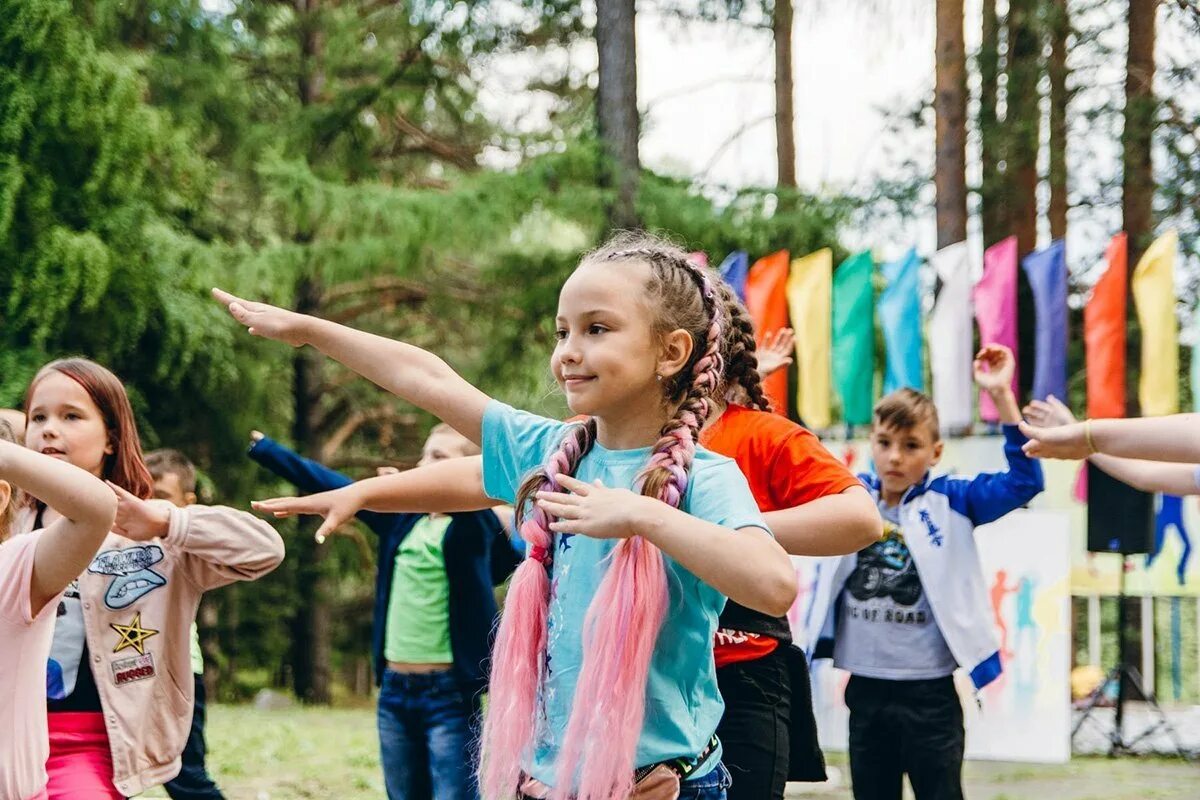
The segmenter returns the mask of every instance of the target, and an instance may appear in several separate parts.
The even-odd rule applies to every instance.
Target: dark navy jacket
[[[473,693],[486,688],[493,627],[498,611],[493,589],[511,574],[522,558],[506,535],[500,522],[491,510],[452,514],[443,543],[445,565],[449,588],[449,619],[451,646],[456,676],[465,690]],[[372,653],[377,685],[381,681],[385,664],[383,654],[386,623],[396,555],[403,540],[423,514],[362,512],[356,516],[378,535],[378,564],[374,610]],[[250,448],[249,457],[305,492],[319,492],[340,488],[354,482],[349,477],[299,455],[266,436]]]

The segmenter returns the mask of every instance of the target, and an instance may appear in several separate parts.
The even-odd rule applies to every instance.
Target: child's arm
[[[1030,438],[1026,448],[1030,456],[1061,459],[1081,459],[1098,453],[1117,457],[1190,464],[1200,462],[1200,413],[1158,417],[1119,419],[1099,419],[1052,428],[1044,428],[1023,424],[1022,431]],[[1089,428],[1091,437],[1090,447],[1088,440]]]
[[[1008,347],[990,344],[977,354],[974,364],[974,375],[977,384],[993,398],[1003,424],[1004,450],[1009,469],[1000,473],[983,473],[968,481],[952,480],[947,483],[951,505],[978,525],[994,521],[1012,511],[1025,505],[1044,489],[1044,480],[1040,464],[1027,456],[1022,449],[1025,439],[1016,426],[1021,420],[1020,411],[1011,387],[1016,361]]]
[[[252,581],[274,570],[284,559],[284,545],[280,536],[271,526],[249,513],[222,506],[191,505],[181,509],[163,500],[142,500],[110,482],[119,500],[114,531],[134,541],[161,540],[164,549],[174,551],[180,559],[182,573],[202,592],[238,581]]]
[[[308,344],[390,392],[443,420],[471,441],[480,443],[483,412],[490,398],[456,373],[441,358],[421,348],[266,304],[247,301],[215,288],[212,292],[237,321],[247,326],[251,334],[284,342],[296,347]]]
[[[572,493],[538,492],[540,506],[558,519],[549,526],[557,532],[569,532],[601,538],[626,538],[636,534],[642,536],[673,558],[698,578],[737,603],[772,616],[783,616],[795,600],[797,585],[794,568],[782,547],[763,528],[749,527],[732,530],[691,515],[658,500],[623,489],[614,489],[582,482],[562,474],[556,476],[557,482]]]
[[[0,477],[42,501],[62,515],[41,534],[35,553],[30,600],[35,615],[85,570],[112,528],[118,500],[105,484],[81,469],[9,442],[0,442]]]
[[[1200,494],[1200,489],[1197,485],[1197,465],[1172,463],[1133,459],[1097,454],[1087,459],[1110,475],[1143,491],[1160,492],[1179,496]],[[1034,400],[1023,410],[1031,425],[1044,428],[1055,428],[1072,424],[1077,421],[1068,407],[1053,395],[1045,401]]]
[[[772,512],[764,512],[763,516],[778,542],[788,554],[807,556],[828,556],[843,555],[856,552],[879,540],[882,534],[882,522],[878,511],[868,492],[861,486],[847,488],[841,493],[820,497],[795,507]]]
[[[305,458],[257,431],[251,433],[252,444],[248,452],[250,458],[277,475],[292,483],[304,492],[317,493],[328,492],[352,485],[354,481],[349,477],[310,459]],[[352,516],[356,516],[379,536],[392,529],[396,521],[395,516],[382,514],[360,507]]]
[[[443,460],[430,465],[394,474],[365,479],[336,490],[302,497],[276,498],[252,503],[254,509],[284,518],[295,514],[314,514],[323,516],[325,521],[317,532],[317,540],[321,540],[364,509],[389,513],[446,513],[487,509],[498,504],[484,493],[482,478],[482,456],[473,456]]]

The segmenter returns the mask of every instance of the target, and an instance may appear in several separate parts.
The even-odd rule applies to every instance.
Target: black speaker
[[[1154,495],[1137,489],[1113,477],[1089,462],[1087,466],[1088,496],[1087,523],[1087,550],[1093,552],[1109,552],[1132,554],[1152,552],[1154,543]]]

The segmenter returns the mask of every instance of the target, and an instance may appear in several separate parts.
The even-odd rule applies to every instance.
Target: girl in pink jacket
[[[121,382],[108,370],[83,358],[55,361],[38,371],[26,394],[26,447],[67,462],[107,481],[118,499],[115,523],[99,551],[58,602],[46,683],[49,735],[49,800],[107,800],[131,796],[169,780],[178,773],[193,705],[189,631],[203,592],[235,581],[255,579],[273,570],[285,556],[282,540],[269,525],[246,513],[223,507],[193,506],[181,509],[152,498],[152,480],[145,465],[130,403]],[[19,527],[32,530],[55,524],[62,512],[51,503],[29,502]]]
[[[79,469],[32,452],[17,444],[15,435],[7,423],[0,420],[0,643],[0,683],[7,701],[0,705],[0,797],[21,800],[44,800],[46,783],[47,727],[45,706],[43,701],[44,671],[54,626],[54,610],[66,585],[91,561],[113,523],[117,499],[101,481]],[[12,536],[12,526],[18,498],[13,495],[18,489],[46,499],[62,510],[63,516],[46,530],[30,536]]]

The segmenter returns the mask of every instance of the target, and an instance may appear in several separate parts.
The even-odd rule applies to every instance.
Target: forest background
[[[80,353],[112,367],[130,387],[146,447],[178,447],[199,463],[208,499],[243,507],[249,498],[291,492],[244,457],[249,431],[255,428],[358,478],[382,464],[412,465],[430,420],[316,355],[240,336],[206,294],[212,285],[434,348],[493,396],[551,415],[565,412],[546,368],[557,289],[583,252],[618,227],[661,231],[716,261],[730,251],[806,253],[830,245],[837,256],[909,237],[929,250],[966,239],[979,249],[1015,233],[1022,254],[1054,238],[1068,238],[1075,314],[1099,272],[1108,235],[1128,232],[1131,263],[1165,225],[1181,231],[1180,310],[1187,334],[1200,285],[1200,12],[1194,0],[902,0],[909,25],[933,30],[934,52],[912,55],[931,67],[920,95],[878,110],[880,159],[846,185],[799,185],[796,167],[808,139],[796,124],[795,55],[821,16],[837,13],[885,36],[898,3],[771,0],[404,0],[0,0],[0,406],[18,407],[32,372],[52,357]],[[305,523],[281,523],[290,553],[285,565],[262,582],[213,593],[201,609],[209,692],[231,700],[271,685],[314,704],[369,690],[368,647],[375,549],[366,529],[317,547]],[[638,15],[670,30],[657,48],[712,29],[770,52],[771,113],[746,118],[711,152],[709,164],[774,123],[773,177],[739,181],[673,158],[641,163],[647,104],[638,98],[638,65],[647,38]],[[1082,344],[1071,344],[1072,397],[1082,393]]]

